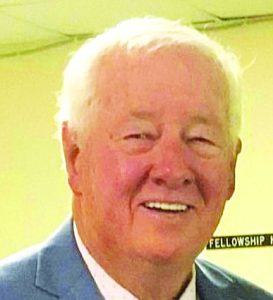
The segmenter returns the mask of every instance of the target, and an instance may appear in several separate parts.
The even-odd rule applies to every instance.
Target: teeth
[[[148,202],[144,203],[144,206],[151,209],[158,209],[166,211],[183,212],[189,209],[189,206],[185,205],[186,204],[175,203],[171,203],[153,202]]]

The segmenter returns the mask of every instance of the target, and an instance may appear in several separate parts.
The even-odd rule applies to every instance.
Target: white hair
[[[97,98],[96,91],[96,77],[98,68],[103,57],[110,54],[114,51],[119,49],[125,51],[128,55],[135,50],[140,51],[153,52],[163,48],[190,46],[196,48],[203,54],[213,59],[221,68],[226,77],[229,93],[229,102],[228,113],[231,133],[233,137],[238,137],[241,123],[241,84],[240,80],[241,74],[239,65],[235,56],[230,52],[226,50],[219,44],[198,31],[188,26],[183,26],[177,21],[166,20],[162,18],[146,17],[126,20],[92,39],[90,39],[77,51],[70,61],[65,69],[63,87],[59,99],[60,109],[57,120],[61,123],[67,121],[70,128],[80,135],[84,132],[90,121],[90,114],[91,108]]]

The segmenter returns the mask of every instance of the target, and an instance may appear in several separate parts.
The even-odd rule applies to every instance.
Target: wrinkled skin
[[[84,143],[80,146],[68,126],[64,124],[63,139],[70,185],[74,193],[74,215],[80,235],[89,251],[107,269],[107,260],[114,264],[124,258],[137,259],[160,263],[182,263],[190,269],[195,258],[204,247],[213,233],[221,217],[226,201],[231,197],[234,190],[234,178],[236,158],[239,151],[239,142],[232,142],[229,133],[227,110],[228,92],[224,76],[216,64],[195,50],[186,48],[162,50],[149,55],[140,54],[129,58],[121,52],[105,57],[98,74],[97,93],[100,99]],[[152,210],[143,206],[146,201],[187,204],[189,208],[187,211],[174,213]]]

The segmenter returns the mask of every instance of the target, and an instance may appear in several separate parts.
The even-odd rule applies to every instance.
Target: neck
[[[139,299],[152,300],[152,299],[165,300],[177,299],[184,292],[192,277],[192,261],[190,264],[186,264],[180,261],[174,262],[166,262],[149,260],[138,257],[131,258],[125,255],[121,255],[115,252],[107,253],[99,251],[95,248],[89,246],[84,239],[79,230],[79,234],[84,244],[88,251],[101,267],[117,282]]]
[[[110,273],[108,274],[139,299],[152,300],[152,299],[165,300],[177,299],[184,292],[192,277],[192,267],[186,271],[183,267],[175,265],[166,264],[162,265],[157,263],[147,262],[139,260],[138,261],[134,260],[127,264],[122,263],[122,268],[114,268],[112,266],[104,270]],[[122,270],[122,272],[118,272],[118,270]]]

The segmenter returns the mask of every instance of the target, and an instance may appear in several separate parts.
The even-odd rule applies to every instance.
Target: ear
[[[79,195],[81,194],[79,186],[79,175],[77,167],[77,159],[80,152],[80,149],[77,143],[76,135],[74,131],[70,129],[67,122],[63,122],[62,127],[62,140],[64,155],[66,166],[68,177],[68,181],[71,188],[74,194],[75,195]]]
[[[234,154],[234,158],[231,160],[230,169],[232,173],[233,174],[232,179],[229,186],[228,192],[228,196],[227,200],[229,200],[232,196],[234,192],[235,188],[235,170],[238,156],[240,153],[242,149],[242,142],[240,138],[238,138],[235,144],[234,149],[235,153]]]
[[[237,157],[241,152],[242,150],[242,142],[240,138],[239,137],[236,143],[236,159]]]

